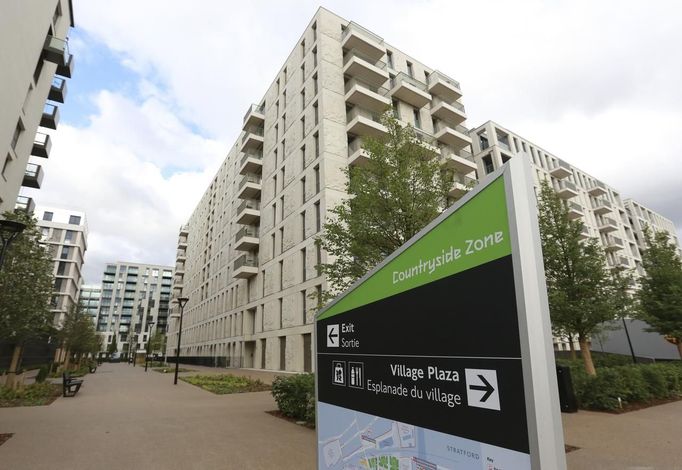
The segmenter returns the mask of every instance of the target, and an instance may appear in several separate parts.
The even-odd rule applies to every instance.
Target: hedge
[[[614,410],[626,405],[636,403],[646,403],[654,400],[682,398],[682,363],[658,363],[656,364],[644,364],[597,368],[597,376],[588,376],[581,367],[571,367],[575,393],[581,408],[597,410]]]
[[[288,376],[280,376],[275,379],[272,384],[272,394],[277,404],[278,408],[285,416],[311,424],[315,424],[315,378],[314,374],[299,374]]]

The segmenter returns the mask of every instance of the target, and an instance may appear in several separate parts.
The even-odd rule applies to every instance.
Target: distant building
[[[17,207],[32,212],[35,203],[30,197],[18,196],[21,187],[40,188],[44,175],[40,160],[49,157],[52,140],[46,129],[56,129],[59,118],[58,103],[63,103],[66,95],[66,78],[72,77],[73,57],[68,48],[67,35],[74,24],[72,4],[71,0],[43,0],[37,1],[15,0],[4,0],[1,7],[0,32],[0,60],[2,64],[2,86],[0,90],[0,213]]]
[[[96,324],[100,304],[101,292],[101,285],[82,285],[80,292],[80,304],[82,307],[84,313],[92,317],[93,324]]]
[[[115,334],[119,352],[127,350],[130,343],[135,351],[145,350],[148,339],[157,331],[164,333],[166,332],[173,279],[173,268],[169,266],[155,265],[126,262],[118,262],[107,265],[102,278],[100,304],[95,328],[103,337],[103,346],[104,350],[112,342]]]
[[[64,319],[64,315],[72,309],[79,300],[80,288],[83,281],[82,268],[87,247],[88,229],[85,212],[64,208],[38,205],[35,210],[37,225],[42,233],[42,241],[46,244],[54,265],[53,269],[54,285],[50,306],[54,316],[54,323],[58,328]]]

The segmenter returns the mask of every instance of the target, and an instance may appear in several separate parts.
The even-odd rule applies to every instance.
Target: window
[[[316,125],[318,124],[319,116],[318,104],[316,101],[313,105],[314,117],[314,124]]]
[[[320,243],[316,244],[316,266],[317,274],[318,276],[322,274],[321,270],[322,266],[322,251]]]
[[[5,180],[7,180],[7,179],[5,175],[6,171],[8,168],[12,160],[10,154],[7,154],[5,158],[5,159],[2,170],[2,175]]]
[[[407,74],[411,77],[413,77],[413,65],[411,62],[407,61]]]
[[[286,85],[287,82],[287,68],[286,66],[283,70],[283,80]],[[285,102],[286,104],[286,99]]]
[[[277,175],[274,175],[273,178],[273,194],[276,194],[277,192]]]
[[[286,127],[287,129],[286,122],[286,114],[285,112],[282,116],[282,125],[283,133],[286,132]]]
[[[275,245],[276,247],[275,238],[275,234],[274,231],[271,235],[272,256],[273,259],[275,256]],[[263,281],[264,283],[264,279],[263,277]]]
[[[63,262],[59,262],[58,264],[57,275],[68,275],[68,269],[69,263]]]
[[[281,146],[282,160],[283,162],[286,158],[286,139],[282,139]],[[282,187],[284,187],[284,179],[282,179]]]
[[[430,72],[424,71],[425,81],[425,83],[428,83],[430,74],[428,73]]]
[[[393,115],[396,119],[400,119],[399,104],[398,100],[394,99],[392,101],[392,105]]]
[[[483,158],[483,160],[484,167],[486,174],[488,174],[494,171],[494,167],[491,156],[488,155]]]
[[[284,227],[282,227],[279,229],[280,233],[280,253],[283,253],[284,251]]]
[[[313,33],[313,40],[314,42],[317,38],[317,27],[316,23],[314,23],[311,28]]]
[[[304,116],[300,119],[301,125],[301,135],[304,136],[305,134],[305,116]]]
[[[312,52],[313,56],[313,68],[317,67],[317,47],[315,47]]]
[[[315,186],[316,194],[320,192],[320,176],[319,165],[316,165],[314,168],[315,180]]]
[[[282,107],[285,108],[286,108],[287,101],[287,97],[286,90],[284,90],[282,97]]]
[[[306,147],[307,146],[303,145],[301,147],[301,167],[303,170],[306,166],[305,158],[306,156]]]
[[[305,40],[303,40],[300,45],[301,47],[301,55],[304,56],[305,54]]]
[[[300,94],[301,98],[301,110],[303,111],[305,108],[305,94],[306,96],[305,90],[302,90]]]
[[[314,94],[317,95],[318,91],[318,75],[316,72],[313,76],[313,86]]]
[[[43,215],[43,219],[41,220],[48,221],[52,221],[53,219],[53,212],[45,211]]]
[[[76,236],[76,232],[71,230],[66,230],[65,239],[64,241],[67,242],[72,242],[74,241]]]
[[[420,111],[416,108],[413,109],[414,127],[417,129],[421,129]]]
[[[393,55],[391,51],[387,51],[387,63],[388,67],[393,68],[394,68],[393,61]]]
[[[277,79],[276,84],[277,94],[281,93],[280,92],[280,81],[281,80]],[[277,107],[278,109],[278,105],[277,103]]]
[[[320,207],[320,203],[318,200],[315,204],[315,212],[316,230],[318,233],[321,229],[321,218]]]
[[[67,246],[63,246],[61,251],[60,258],[63,259],[69,259],[71,252],[71,247]]]
[[[280,291],[283,290],[283,281],[284,277],[283,266],[283,260],[280,260],[279,263],[279,289]]]
[[[305,324],[307,323],[307,314],[306,309],[307,311],[306,302],[306,294],[305,290],[301,290],[300,293],[302,309],[302,323]]]
[[[25,129],[21,119],[20,117],[17,122],[11,142],[11,145],[12,149],[16,150],[16,146],[20,137],[22,133]]]
[[[301,181],[301,189],[302,199],[302,203],[305,203],[306,201],[306,178],[307,177],[303,176],[300,181]]]
[[[280,220],[284,220],[284,213],[285,215],[284,206],[284,196],[281,196],[280,201]]]
[[[80,216],[70,215],[69,220],[69,224],[76,225],[80,225],[81,219],[81,217]]]
[[[305,211],[304,211],[300,213],[301,227],[302,239],[303,241],[306,237],[306,228]]]
[[[305,63],[303,63],[300,68],[301,70],[301,82],[303,83],[305,80]]]
[[[315,158],[318,158],[319,156],[319,132],[316,132],[313,137],[314,138],[315,154]]]

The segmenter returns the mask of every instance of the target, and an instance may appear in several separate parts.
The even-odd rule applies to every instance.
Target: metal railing
[[[389,93],[389,89],[385,87],[380,87],[371,84],[363,80],[356,78],[351,78],[345,85],[344,90],[347,94],[355,85],[358,85],[369,90],[370,91],[380,95],[385,96]]]
[[[245,133],[243,137],[242,138],[242,143],[248,138],[249,134],[254,134],[259,136],[263,136],[264,134],[264,129],[263,127],[251,126],[246,126],[244,129]]]
[[[565,189],[575,191],[573,192],[578,192],[578,190],[577,186],[573,183],[569,181],[561,181],[558,185],[558,189],[561,190]]]
[[[463,126],[461,125],[452,126],[444,122],[439,120],[436,124],[434,131],[437,133],[445,129],[452,129],[458,131],[458,132],[468,136],[469,130]]]
[[[258,160],[262,160],[263,156],[262,151],[250,151],[248,152],[244,152],[244,155],[241,160],[241,165],[245,165],[243,164],[250,158],[256,159]]]
[[[581,213],[583,212],[583,208],[580,204],[573,202],[569,202],[568,204],[568,208]]]
[[[35,208],[35,204],[32,198],[25,196],[18,196],[15,204],[15,208],[21,210],[28,212],[33,212],[34,208]]]
[[[603,198],[599,198],[594,201],[592,205],[593,208],[596,209],[600,207],[604,207],[611,208],[612,204],[607,200]]]
[[[597,188],[604,189],[602,190],[606,191],[606,187],[605,184],[599,181],[594,181],[592,185],[590,186],[590,190]]]
[[[59,51],[59,54],[63,56],[63,64],[68,63],[69,56],[70,56],[68,44],[68,41],[52,36],[48,35],[44,45],[44,49],[51,51]]]
[[[373,66],[378,68],[382,70],[386,70],[387,65],[384,61],[373,58],[368,56],[360,51],[356,49],[351,49],[345,53],[343,57],[343,64],[344,66],[354,57],[361,60],[366,62]]]
[[[556,159],[558,160],[553,164],[551,170],[559,169],[557,168],[562,168],[569,172],[572,172],[572,169],[570,165],[564,161],[560,159]]]
[[[461,87],[459,82],[449,77],[441,72],[436,70],[431,73],[428,78],[427,83],[430,86],[438,80],[440,80],[450,84],[460,91]]]
[[[247,254],[245,254],[235,260],[234,265],[234,271],[242,267],[258,267],[258,262],[257,257]]]
[[[432,108],[434,108],[443,103],[461,111],[464,113],[466,112],[465,109],[464,105],[460,103],[457,101],[447,101],[441,98],[435,97],[434,96],[432,104]]]
[[[599,224],[600,227],[607,226],[613,226],[617,227],[617,222],[613,219],[607,217],[603,217]]]
[[[361,139],[357,138],[356,138],[348,144],[348,157],[351,157],[354,153],[363,148],[363,143]]]
[[[348,111],[346,116],[347,118],[347,122],[350,122],[357,117],[364,117],[378,123],[381,123],[381,115],[377,113],[374,113],[356,106]]]
[[[417,128],[413,128],[414,134],[415,132],[415,137],[419,142],[427,144],[434,147],[438,147],[438,142],[436,138],[432,135],[427,133],[422,130]]]
[[[251,113],[257,113],[264,114],[264,105],[261,105],[251,104],[245,115],[244,114],[243,122],[247,122],[246,121],[248,117]]]
[[[246,209],[260,210],[260,202],[255,200],[251,200],[247,199],[248,200],[244,200],[238,207],[237,212],[237,215]]]
[[[428,93],[426,84],[410,76],[403,72],[399,72],[396,76],[391,78],[390,88],[393,88],[404,82],[409,84],[424,92]]]
[[[240,189],[247,183],[249,182],[257,184],[261,184],[262,179],[261,179],[260,175],[253,174],[249,173],[248,173],[240,180],[239,189]]]
[[[384,40],[381,37],[352,21],[350,21],[346,26],[344,30],[342,35],[342,39],[345,39],[346,36],[352,32],[359,33],[366,36],[380,44],[383,44]]]
[[[246,225],[248,226],[243,226],[237,233],[235,239],[238,240],[245,237],[249,237],[256,238],[259,236],[259,232],[258,227],[254,226],[252,226]]]
[[[453,181],[464,185],[468,188],[470,188],[478,184],[478,180],[477,180],[473,178],[462,175],[456,172],[453,176]]]

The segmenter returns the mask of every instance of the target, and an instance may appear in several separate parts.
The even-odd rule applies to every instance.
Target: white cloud
[[[491,0],[486,2],[333,0],[324,6],[379,33],[388,43],[461,81],[471,127],[492,119],[590,173],[682,225],[682,206],[679,188],[682,113],[682,57],[677,49],[682,42],[682,13],[674,1],[641,2],[630,0],[556,2]],[[113,51],[118,60],[140,78],[134,88],[116,93],[103,91],[94,96],[97,111],[83,130],[61,124],[39,201],[83,206],[87,210],[92,232],[86,266],[92,282],[101,271],[101,262],[117,259],[172,263],[177,227],[186,220],[241,127],[241,119],[249,104],[259,100],[319,5],[311,1],[247,2],[156,0],[74,0],[76,26]],[[89,54],[89,43],[72,43],[80,54]]]

